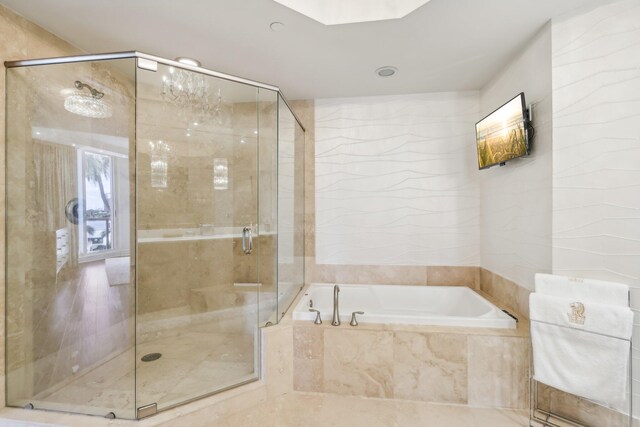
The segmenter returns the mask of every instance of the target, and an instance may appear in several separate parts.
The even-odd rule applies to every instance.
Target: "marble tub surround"
[[[519,317],[529,317],[529,298],[530,290],[512,281],[484,268],[480,268],[480,289],[483,293],[488,295],[501,307],[506,309]]]
[[[480,288],[480,268],[475,266],[421,266],[399,265],[345,265],[323,264],[308,265],[307,282],[332,283],[367,284],[427,285],[444,286],[467,286],[476,290]]]
[[[431,326],[361,324],[355,329],[345,322],[340,328],[327,324],[315,325],[311,322],[295,321],[293,327],[293,342],[294,390],[391,399],[415,400],[431,402],[491,407],[528,408],[529,347],[528,324],[524,319],[515,330],[509,330]]]
[[[427,266],[427,285],[442,286],[455,286],[464,285],[476,290],[480,290],[480,268],[473,266]]]

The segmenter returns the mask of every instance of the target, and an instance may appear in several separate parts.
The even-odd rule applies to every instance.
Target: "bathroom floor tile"
[[[528,411],[519,411],[483,408],[474,408],[458,405],[435,404],[420,402],[416,402],[314,393],[301,393],[297,392],[263,402],[250,410],[242,412],[212,423],[209,427],[298,427],[303,425],[307,427],[324,427],[328,425],[358,427],[521,427],[528,426]]]

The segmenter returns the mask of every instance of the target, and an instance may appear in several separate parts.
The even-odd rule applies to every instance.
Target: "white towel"
[[[130,257],[117,257],[115,258],[107,258],[105,261],[105,268],[108,281],[110,286],[125,285],[130,285]]]
[[[627,409],[626,396],[628,388],[629,350],[630,344],[627,340],[631,337],[633,324],[633,312],[627,307],[620,307],[589,302],[582,302],[584,306],[584,325],[570,322],[571,306],[575,299],[555,297],[533,293],[530,297],[530,312],[534,370],[534,379],[558,389],[606,404],[620,410]]]
[[[537,293],[562,297],[571,298],[575,301],[588,302],[592,301],[601,304],[607,304],[625,307],[629,306],[629,290],[628,286],[623,284],[589,279],[585,279],[539,273],[535,275],[535,290]]]

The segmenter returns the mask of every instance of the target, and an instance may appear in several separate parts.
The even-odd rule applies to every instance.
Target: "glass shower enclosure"
[[[7,405],[134,419],[260,379],[260,328],[278,323],[304,283],[304,130],[278,88],[137,52],[7,62],[6,209],[6,355]]]

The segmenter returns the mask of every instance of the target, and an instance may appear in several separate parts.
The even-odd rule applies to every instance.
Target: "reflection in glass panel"
[[[132,146],[134,103],[134,59],[7,69],[7,336],[7,404],[13,406],[32,405],[36,408],[79,412],[104,416],[111,412],[122,418],[134,418],[133,285],[130,258],[133,171],[129,163]]]
[[[278,320],[277,293],[277,198],[278,159],[277,132],[278,116],[278,92],[260,88],[258,96],[259,150],[258,148],[259,164],[259,247],[260,311],[259,325],[277,324]]]
[[[283,316],[304,283],[304,143],[304,133],[285,101],[279,95],[278,110],[278,220],[278,307],[279,319]]]
[[[256,87],[159,64],[156,72],[138,69],[137,104],[137,236],[137,341],[136,408],[154,404],[161,410],[258,378],[258,260],[257,195],[258,188]],[[246,226],[253,229],[254,251],[247,253],[248,242],[243,240],[242,231]]]

